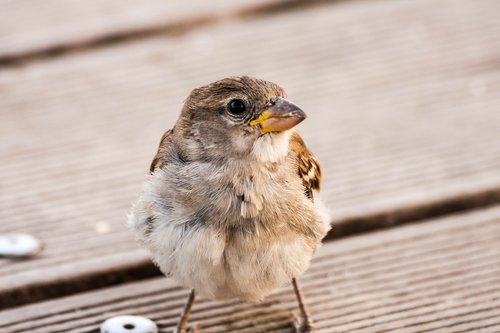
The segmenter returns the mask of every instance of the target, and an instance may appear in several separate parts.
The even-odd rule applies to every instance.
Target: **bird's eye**
[[[242,100],[236,99],[234,99],[230,101],[228,106],[229,112],[235,115],[239,115],[243,114],[246,110],[246,106],[244,102]]]

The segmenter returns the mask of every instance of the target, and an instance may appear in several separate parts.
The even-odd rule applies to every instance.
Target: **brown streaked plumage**
[[[321,168],[319,162],[311,152],[307,148],[303,140],[297,132],[292,134],[290,141],[290,150],[295,153],[297,158],[298,172],[299,177],[301,178],[305,188],[305,195],[312,200],[314,200],[313,194],[313,190],[320,192],[320,185],[322,178]]]
[[[313,198],[313,192],[320,190],[321,172],[319,162],[308,149],[294,127],[307,117],[301,109],[286,99],[284,90],[272,82],[246,77],[234,77],[221,80],[196,89],[190,94],[173,129],[164,134],[150,168],[150,174],[142,192],[129,215],[129,224],[138,237],[150,250],[156,263],[165,275],[173,277],[181,284],[192,289],[186,308],[177,329],[181,333],[186,333],[189,310],[194,300],[194,289],[205,297],[218,299],[237,298],[249,301],[258,301],[291,279],[299,302],[302,320],[294,324],[298,333],[313,332],[310,318],[305,309],[296,278],[304,272],[330,226],[327,212],[318,197]]]
[[[297,172],[299,177],[301,178],[305,188],[305,195],[313,201],[313,190],[320,192],[320,185],[322,178],[321,168],[319,162],[306,146],[303,140],[297,132],[294,132],[290,138],[290,150],[296,155],[298,169]],[[172,130],[168,130],[162,137],[156,154],[150,166],[150,173],[154,173],[155,169],[160,168],[166,163],[167,151],[167,147],[172,137]]]
[[[168,130],[168,131],[164,133],[160,141],[160,142],[157,153],[156,154],[150,165],[150,173],[153,173],[155,169],[160,168],[162,167],[167,160],[167,149],[168,145],[172,138],[172,130]]]

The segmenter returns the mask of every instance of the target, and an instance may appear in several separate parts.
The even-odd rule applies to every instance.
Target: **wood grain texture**
[[[355,332],[359,333],[392,332],[497,332],[500,328],[500,206],[491,209],[447,217],[422,224],[415,224],[327,243],[318,252],[311,267],[301,280],[301,285],[319,332]],[[172,281],[163,277],[68,297],[0,312],[0,331],[6,333],[72,332],[85,333],[96,332],[101,322],[114,315],[131,314],[147,316],[158,323],[162,332],[171,332],[188,291],[179,289]],[[245,304],[234,301],[221,302],[200,300],[194,305],[193,322],[201,322],[205,332],[290,332],[290,313],[297,310],[292,287],[288,285],[259,305]]]
[[[497,17],[500,2],[493,0],[476,1],[444,0],[399,1],[387,0],[345,2],[297,12],[223,24],[175,38],[157,38],[17,68],[3,69],[0,73],[0,209],[0,232],[29,232],[43,239],[48,246],[42,256],[32,261],[0,260],[0,304],[6,306],[41,299],[51,293],[66,293],[111,283],[102,278],[122,271],[127,267],[147,267],[147,254],[139,249],[124,226],[126,211],[139,190],[161,135],[173,125],[183,100],[193,87],[228,75],[249,74],[278,82],[286,88],[291,99],[310,115],[300,128],[306,142],[322,164],[325,182],[321,193],[332,210],[335,224],[372,216],[384,216],[386,224],[398,223],[399,217],[393,212],[426,211],[422,207],[435,206],[451,198],[481,198],[484,193],[498,194],[500,187],[500,142],[498,138],[500,123],[500,22]],[[49,288],[64,282],[69,288]]]
[[[42,3],[31,0],[8,0],[0,2],[0,65],[5,58],[12,60],[35,54],[50,56],[73,49],[79,49],[102,43],[106,43],[154,34],[174,32],[196,25],[237,15],[242,12],[262,9],[295,1],[283,0],[241,0],[233,1],[223,0],[207,1],[199,0],[185,1],[137,0],[124,2],[117,0],[90,0],[86,1],[72,0],[49,0]]]

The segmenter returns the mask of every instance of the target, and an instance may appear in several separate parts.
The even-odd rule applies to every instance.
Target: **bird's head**
[[[255,150],[267,150],[262,154],[273,153],[274,147],[266,147],[266,141],[270,145],[276,145],[275,149],[284,149],[277,146],[284,146],[288,149],[288,131],[305,119],[306,115],[299,107],[285,99],[286,95],[281,87],[271,82],[243,76],[223,79],[193,90],[186,100],[179,119],[174,130],[174,135],[179,143],[178,146],[188,159],[215,159],[240,158],[244,156],[251,156],[252,151],[257,157],[261,152]]]

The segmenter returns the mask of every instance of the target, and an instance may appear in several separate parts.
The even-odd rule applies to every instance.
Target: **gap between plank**
[[[249,19],[257,17],[295,11],[302,9],[321,5],[325,3],[339,2],[348,0],[284,0],[282,1],[272,2],[251,7],[238,9],[231,12],[218,15],[211,15],[191,18],[186,20],[136,28],[114,32],[86,38],[78,39],[72,42],[68,42],[51,45],[25,52],[2,55],[0,55],[0,68],[13,66],[20,66],[35,62],[66,56],[76,53],[80,53],[124,43],[128,43],[161,35],[170,36],[180,36],[195,30],[233,19]]]
[[[407,223],[421,222],[423,220],[439,217],[450,214],[464,212],[470,210],[490,207],[500,203],[500,188],[495,187],[490,189],[486,189],[481,191],[458,194],[455,196],[446,197],[441,200],[431,201],[395,209],[373,214],[356,216],[346,218],[340,221],[333,221],[333,228],[324,239],[328,241],[349,236],[387,228]]]

